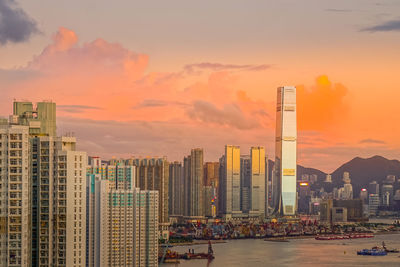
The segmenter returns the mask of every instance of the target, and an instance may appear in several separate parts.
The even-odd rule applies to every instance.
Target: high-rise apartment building
[[[32,206],[33,252],[33,266],[85,266],[86,258],[86,237],[86,174],[87,156],[85,152],[76,151],[76,137],[62,137],[40,136],[31,138],[32,146],[32,152],[33,202]]]
[[[190,156],[184,158],[184,171],[185,201],[184,206],[185,216],[194,219],[204,217],[204,169],[203,149],[199,148],[196,148],[191,150]]]
[[[159,214],[158,220],[159,218],[160,228],[163,230],[168,230],[169,221],[168,206],[169,200],[168,202],[169,192],[168,194],[169,186],[169,163],[165,157],[160,158],[133,158],[126,161],[126,165],[132,165],[136,166],[136,186],[142,190],[157,190],[158,192],[159,201],[158,202],[159,206],[158,210]]]
[[[257,214],[264,217],[265,216],[266,196],[266,192],[265,167],[265,149],[262,147],[252,147],[250,150],[251,169],[250,190],[250,213]]]
[[[248,213],[250,209],[251,201],[250,197],[251,177],[251,160],[249,155],[241,155],[240,160],[240,173],[241,195],[241,211],[245,213]]]
[[[113,188],[109,185],[110,181],[103,179],[102,181],[98,175],[89,174],[87,186],[90,192],[89,197],[92,201],[89,207],[88,218],[88,241],[87,251],[88,257],[87,266],[93,267],[96,266],[158,266],[158,199],[158,191],[141,190],[138,188],[129,188],[121,189]]]
[[[183,215],[183,195],[184,189],[183,172],[182,163],[176,161],[169,164],[169,215]]]
[[[292,86],[287,86],[283,87],[279,87],[277,91],[277,102],[276,125],[276,141],[275,160],[273,180],[273,204],[275,208],[275,212],[281,215],[288,216],[292,216],[296,214],[297,206],[296,199],[297,143],[297,130],[296,107],[296,88]]]
[[[30,191],[30,198],[31,226],[27,234],[31,236],[30,240],[31,252],[31,266],[84,266],[86,262],[85,244],[86,224],[86,173],[87,157],[85,152],[76,151],[76,139],[70,136],[56,137],[56,104],[51,102],[40,102],[35,105],[30,102],[14,102],[13,109],[13,114],[10,118],[10,123],[27,126],[29,130],[29,164],[30,178],[32,185]]]
[[[2,125],[0,125],[0,266],[31,266],[31,236],[32,232],[31,227],[31,181],[29,133],[29,127],[16,125],[9,125],[7,121],[2,121]]]
[[[217,188],[218,188],[219,180],[219,162],[206,162],[204,165],[204,185],[207,186],[211,186]]]
[[[221,169],[220,178],[219,196],[220,209],[219,213],[228,217],[241,213],[240,196],[241,189],[240,182],[240,147],[229,145],[225,145],[225,154],[220,160],[220,171]]]

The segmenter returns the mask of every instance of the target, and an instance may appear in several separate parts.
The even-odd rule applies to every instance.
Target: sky
[[[304,166],[317,168],[329,173],[345,162],[357,156],[364,157],[379,155],[392,159],[400,159],[400,113],[398,109],[400,97],[400,1],[343,0],[335,1],[313,0],[297,1],[237,0],[201,1],[174,0],[166,1],[144,1],[122,0],[52,1],[0,0],[0,116],[6,117],[12,113],[13,99],[36,101],[51,100],[57,103],[57,130],[60,135],[73,132],[78,140],[78,147],[91,155],[105,158],[139,156],[167,156],[169,160],[180,160],[195,147],[203,147],[206,161],[216,161],[224,152],[224,144],[240,145],[242,154],[249,154],[250,146],[265,146],[269,158],[274,159],[276,92],[278,86],[291,85],[297,86],[298,122],[298,162]]]

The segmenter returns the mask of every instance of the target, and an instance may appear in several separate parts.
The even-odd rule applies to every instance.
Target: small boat
[[[360,251],[357,251],[357,255],[361,255],[378,256],[383,256],[387,255],[387,252],[385,250],[377,249],[364,249]]]

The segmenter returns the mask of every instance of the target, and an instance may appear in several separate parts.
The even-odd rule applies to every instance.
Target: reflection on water
[[[213,245],[215,256],[215,260],[208,264],[206,260],[191,260],[189,261],[181,260],[181,264],[175,265],[180,267],[191,266],[229,267],[230,266],[332,266],[383,266],[387,267],[392,266],[400,267],[400,260],[399,253],[389,254],[383,257],[365,256],[360,256],[356,255],[356,251],[364,248],[371,248],[372,246],[379,245],[384,241],[388,247],[400,248],[400,234],[391,234],[389,235],[379,235],[373,238],[350,240],[318,241],[313,239],[290,240],[290,242],[268,242],[261,239],[254,240],[250,239],[246,240],[231,240],[226,243],[218,244]],[[207,252],[207,245],[198,245],[194,246],[174,247],[171,249],[181,252],[187,252],[189,248],[195,249],[195,252]],[[162,266],[175,266],[170,264]]]

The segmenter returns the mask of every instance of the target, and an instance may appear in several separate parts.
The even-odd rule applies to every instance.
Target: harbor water
[[[370,238],[347,240],[342,240],[320,241],[313,238],[307,239],[292,239],[287,242],[271,242],[260,239],[251,239],[229,240],[225,243],[213,244],[215,259],[209,263],[207,260],[181,260],[180,264],[164,264],[160,266],[176,266],[183,267],[188,266],[192,267],[201,266],[219,267],[242,266],[250,266],[254,267],[261,266],[333,266],[383,266],[387,267],[392,266],[400,267],[400,253],[390,253],[386,256],[357,256],[356,251],[363,249],[381,245],[383,240],[389,248],[400,248],[400,234],[383,234]],[[190,249],[194,249],[197,252],[207,252],[207,244],[202,245],[184,246],[173,247],[172,250],[182,253],[186,252]]]

